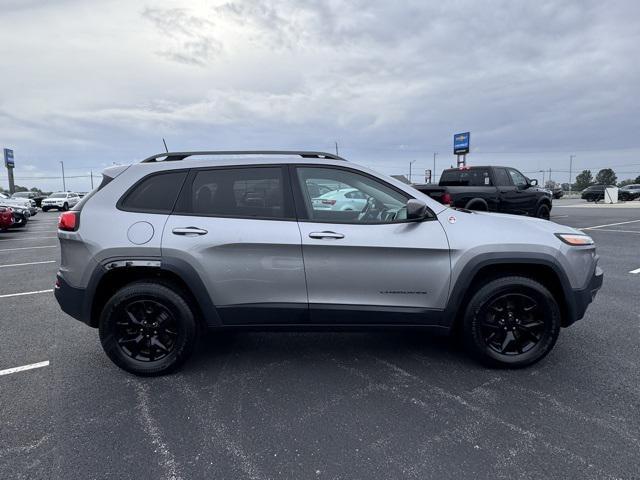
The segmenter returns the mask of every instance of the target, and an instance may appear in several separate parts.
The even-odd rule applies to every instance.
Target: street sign
[[[454,135],[454,141],[453,146],[454,154],[459,155],[463,155],[469,153],[470,149],[470,132],[465,132],[463,133],[459,133]]]
[[[14,157],[13,150],[6,148],[4,150],[4,156],[5,164],[6,168],[14,168],[15,164],[14,161]]]
[[[432,170],[430,169],[426,169],[425,172],[425,183],[429,184],[432,180]]]

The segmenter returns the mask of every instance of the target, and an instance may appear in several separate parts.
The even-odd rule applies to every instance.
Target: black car
[[[623,201],[629,201],[634,200],[640,198],[640,184],[630,184],[632,185],[627,185],[619,189],[619,199]]]
[[[604,200],[605,188],[612,188],[612,185],[605,185],[599,184],[601,185],[593,185],[583,190],[581,194],[581,198],[590,202],[596,202]]]
[[[558,186],[552,189],[552,195],[554,199],[560,199],[564,194],[562,187]]]
[[[508,167],[486,166],[476,166],[448,169],[444,170],[438,185],[413,185],[416,189],[442,203],[451,206],[471,210],[488,211],[532,216],[549,219],[552,206],[552,194],[549,190],[537,188],[537,180],[531,180],[514,168]]]

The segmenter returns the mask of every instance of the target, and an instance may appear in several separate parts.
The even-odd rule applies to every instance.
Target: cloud
[[[0,81],[0,127],[5,142],[30,164],[47,169],[63,156],[72,168],[143,158],[160,148],[163,135],[173,148],[294,148],[331,149],[336,138],[348,157],[389,173],[403,173],[407,160],[419,159],[428,168],[433,150],[444,167],[452,162],[450,139],[455,131],[472,130],[472,162],[509,163],[528,172],[564,164],[569,152],[576,153],[579,168],[598,168],[615,158],[616,164],[639,163],[640,145],[632,133],[640,130],[640,103],[637,99],[640,69],[633,61],[640,38],[640,3],[629,1],[512,2],[508,0],[429,2],[267,0],[186,1],[164,0],[142,5],[123,0],[102,1],[99,13],[80,2],[11,2],[3,12],[0,48],[6,73]]]

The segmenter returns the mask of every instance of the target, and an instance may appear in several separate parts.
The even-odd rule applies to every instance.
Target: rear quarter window
[[[186,170],[181,171],[173,171],[151,174],[141,180],[132,187],[121,199],[118,203],[118,208],[125,211],[170,214],[174,206],[187,174]]]

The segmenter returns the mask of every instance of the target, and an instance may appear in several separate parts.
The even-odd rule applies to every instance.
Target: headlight
[[[593,245],[594,243],[593,239],[589,236],[584,234],[577,234],[559,233],[554,234],[561,240],[566,243],[573,246],[578,246]]]

